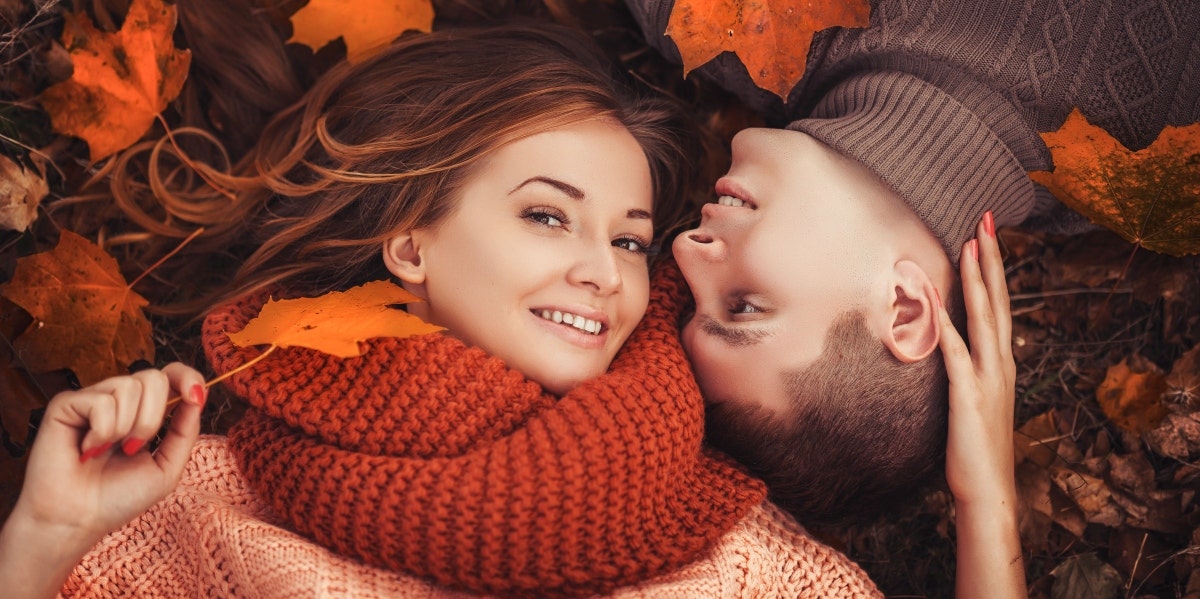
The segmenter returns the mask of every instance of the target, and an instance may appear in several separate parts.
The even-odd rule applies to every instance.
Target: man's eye
[[[730,314],[746,314],[763,312],[760,308],[751,303],[744,300],[738,300],[730,310]]]

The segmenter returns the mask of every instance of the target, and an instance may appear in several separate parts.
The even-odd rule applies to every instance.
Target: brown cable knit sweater
[[[993,209],[997,225],[1025,222],[1026,226],[1070,230],[1081,220],[1028,179],[1026,171],[1051,169],[1051,159],[1037,132],[1058,129],[1074,106],[1133,150],[1147,146],[1165,125],[1185,125],[1200,120],[1200,4],[1190,0],[1076,0],[1068,3],[1033,0],[875,0],[869,27],[861,29],[830,28],[815,35],[804,77],[791,92],[786,106],[776,97],[755,87],[737,57],[727,53],[698,69],[787,127],[807,133],[864,164],[897,191],[940,239],[954,261],[985,210]],[[663,36],[674,0],[627,0],[648,41],[678,61],[673,41]],[[805,60],[806,56],[780,56],[779,60]]]

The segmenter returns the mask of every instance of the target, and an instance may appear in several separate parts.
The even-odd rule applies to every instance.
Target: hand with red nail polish
[[[35,443],[30,450],[26,475],[18,501],[0,533],[0,586],[16,596],[53,596],[76,562],[107,533],[121,526],[166,496],[177,485],[198,435],[205,390],[203,377],[195,370],[178,362],[157,370],[144,370],[131,375],[110,378],[85,388],[56,395],[47,406]],[[170,413],[170,427],[155,452],[142,451],[148,440],[156,435]],[[184,400],[168,411],[167,398],[182,393]]]

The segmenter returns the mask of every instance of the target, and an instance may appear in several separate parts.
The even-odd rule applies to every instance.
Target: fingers
[[[997,339],[1003,353],[1011,354],[1011,335],[1012,327],[1009,295],[1004,271],[1003,260],[1001,256],[992,216],[989,211],[978,226],[977,233],[979,260],[982,276],[989,298],[996,323]]]
[[[975,369],[967,345],[955,328],[946,309],[942,306],[938,307],[941,330],[939,341],[939,347],[942,352],[951,388],[965,384],[975,379]],[[951,394],[952,400],[955,394]]]
[[[987,288],[982,277],[978,239],[974,239],[965,244],[960,261],[960,268],[965,305],[967,312],[967,327],[971,345],[971,350],[978,364],[994,364],[998,362],[1000,355],[998,347],[998,333],[996,327],[996,320]]]
[[[164,368],[163,372],[170,382],[172,387],[180,391],[183,399],[174,411],[169,429],[154,456],[155,461],[163,472],[173,480],[178,480],[190,455],[191,450],[199,435],[201,413],[207,397],[207,393],[202,376],[193,369],[178,363],[174,363]]]
[[[42,435],[47,435],[55,444],[77,448],[80,463],[108,454],[115,447],[126,455],[135,455],[158,433],[166,415],[166,403],[173,387],[192,390],[185,403],[198,413],[184,418],[194,420],[198,432],[199,409],[203,404],[203,378],[196,370],[175,362],[162,370],[144,370],[132,375],[113,377],[82,389],[60,393],[50,402],[44,422],[52,426],[43,426]],[[179,430],[190,434],[191,425]]]

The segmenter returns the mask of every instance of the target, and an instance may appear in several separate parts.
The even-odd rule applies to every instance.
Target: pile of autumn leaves
[[[1200,451],[1200,346],[1177,357],[1168,372],[1134,353],[1109,363],[1093,397],[1117,438],[1091,434],[1082,446],[1078,418],[1055,407],[1027,419],[1017,433],[1018,480],[1023,499],[1022,533],[1027,549],[1036,552],[1063,549],[1055,534],[1086,541],[1098,525],[1112,530],[1106,561],[1082,551],[1054,565],[1055,597],[1099,596],[1160,574],[1169,562],[1185,563],[1168,539],[1191,538],[1196,512],[1189,480],[1162,481],[1161,460],[1186,462]],[[148,303],[124,277],[116,260],[99,245],[64,229],[55,248],[22,257],[0,294],[23,312],[20,318],[0,314],[0,332],[12,343],[0,347],[5,372],[70,370],[83,385],[123,372],[138,359],[154,362],[155,343],[144,310]],[[144,137],[187,82],[191,53],[174,46],[175,8],[158,0],[132,0],[120,29],[109,33],[96,28],[86,14],[64,13],[61,42],[75,68],[70,78],[43,89],[36,99],[58,134],[85,140],[92,164],[102,164]],[[1167,129],[1149,148],[1132,153],[1075,111],[1058,131],[1043,135],[1054,156],[1055,172],[1031,175],[1071,207],[1138,247],[1181,257],[1200,251],[1200,125]],[[738,53],[761,87],[784,96],[804,72],[771,58],[807,45],[814,32],[832,26],[865,26],[870,12],[867,1],[839,2],[777,15],[766,2],[747,8],[730,0],[678,1],[667,31],[680,47],[688,71],[726,49]],[[274,305],[262,315],[263,332],[241,342],[273,346],[302,345],[338,355],[357,355],[358,341],[375,336],[415,334],[429,330],[384,306],[411,300],[392,289],[372,289],[345,296],[327,296],[312,304]],[[341,37],[349,60],[358,60],[407,29],[429,30],[434,16],[429,0],[385,1],[313,0],[291,17],[294,41],[317,49]],[[50,190],[41,153],[31,150],[21,162],[0,154],[0,229],[28,231]],[[1041,333],[1029,328],[1016,340],[1036,347],[1058,323],[1045,321]],[[350,329],[327,319],[311,321],[317,313],[344,315],[337,322],[358,324],[348,336],[336,337],[324,331]],[[23,423],[12,423],[13,406],[3,406],[5,439]],[[1010,263],[1022,259],[1020,237],[1009,233]],[[27,384],[6,395],[5,402],[30,405],[46,398],[13,400],[9,395],[32,392]],[[766,34],[756,24],[770,16],[776,23]],[[561,0],[544,0],[552,13]],[[1200,576],[1191,582],[1200,597]]]

